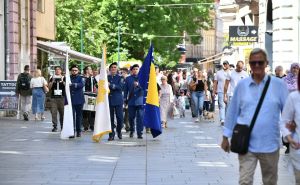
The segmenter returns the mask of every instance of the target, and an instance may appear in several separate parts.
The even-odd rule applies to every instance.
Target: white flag
[[[68,52],[67,51],[66,63],[65,72],[66,70],[65,77],[66,80],[65,85],[65,97],[64,114],[63,125],[63,129],[61,132],[61,139],[69,139],[70,136],[74,136],[74,131],[73,118],[72,105],[70,93],[70,83],[71,83],[69,71],[68,60],[69,60],[68,56]]]
[[[111,122],[110,118],[109,101],[108,97],[109,89],[108,85],[106,69],[105,70],[106,64],[106,49],[104,46],[103,51],[103,53],[101,66],[98,83],[98,90],[96,102],[96,106],[95,111],[96,109],[96,115],[95,119],[94,128],[93,138],[92,138],[95,142],[99,142],[104,135],[110,133],[111,131]]]

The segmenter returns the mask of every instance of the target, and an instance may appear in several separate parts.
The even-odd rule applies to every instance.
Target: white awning
[[[90,63],[100,63],[101,61],[101,59],[88,55],[78,52],[74,50],[69,49],[66,47],[59,46],[56,44],[50,43],[52,42],[37,41],[37,48],[43,51],[53,53],[57,55],[66,57],[66,53],[68,53],[69,57],[69,59],[73,59],[75,60],[82,61]]]

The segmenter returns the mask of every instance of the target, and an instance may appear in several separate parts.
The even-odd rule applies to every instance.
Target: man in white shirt
[[[219,116],[222,127],[224,125],[225,115],[226,104],[225,104],[223,100],[224,96],[224,86],[226,78],[226,75],[227,77],[229,73],[230,74],[229,66],[229,62],[227,61],[223,61],[223,69],[218,71],[215,76],[214,81],[213,96],[218,95],[218,96]]]
[[[243,70],[244,64],[244,62],[242,61],[238,61],[236,67],[236,69],[231,72],[231,74],[226,77],[226,79],[224,87],[224,103],[228,105],[230,102],[231,98],[233,95],[234,90],[239,81],[245,78],[249,77],[249,76],[246,71]]]

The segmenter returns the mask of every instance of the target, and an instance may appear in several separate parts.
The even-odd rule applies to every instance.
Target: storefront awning
[[[101,59],[88,55],[72,50],[65,47],[59,46],[52,43],[51,42],[37,41],[37,48],[43,51],[53,53],[60,56],[64,56],[65,57],[68,52],[69,58],[69,59],[73,59],[75,60],[82,61],[90,63],[100,63],[101,61]]]

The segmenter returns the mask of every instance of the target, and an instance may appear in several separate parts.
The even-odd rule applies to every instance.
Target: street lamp
[[[121,27],[120,26],[124,23],[122,22],[118,22],[118,64],[117,62],[119,68],[120,58],[120,44],[121,40],[120,35],[120,29]]]
[[[80,23],[81,21],[80,25],[81,23],[80,38],[80,50],[82,54],[83,52],[83,17],[82,15],[83,9],[78,9],[80,10],[76,10],[80,13]],[[83,72],[83,62],[82,60],[80,66],[81,72]]]

